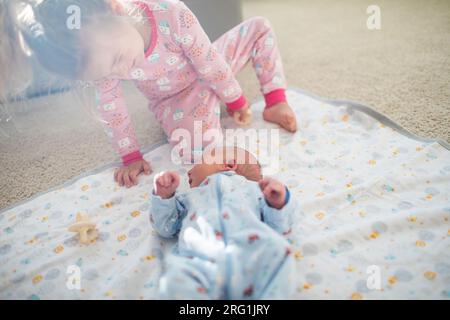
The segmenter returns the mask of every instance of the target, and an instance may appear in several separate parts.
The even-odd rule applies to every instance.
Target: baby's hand
[[[174,194],[180,182],[180,177],[177,172],[169,171],[164,171],[166,172],[161,172],[154,176],[154,193],[164,199],[171,198]]]
[[[279,209],[283,208],[285,204],[286,190],[284,185],[278,181],[272,178],[265,178],[259,181],[259,185],[261,189],[268,204],[272,207]]]

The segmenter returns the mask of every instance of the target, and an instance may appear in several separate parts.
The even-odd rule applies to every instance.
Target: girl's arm
[[[121,80],[117,79],[104,79],[94,82],[97,96],[97,107],[101,117],[105,124],[106,131],[116,152],[121,156],[123,164],[126,166],[137,160],[142,159],[142,155],[135,135],[124,99],[122,88]]]
[[[188,7],[183,2],[179,1],[174,6],[174,20],[175,25],[172,29],[172,36],[174,40],[181,48],[196,70],[200,78],[208,83],[221,100],[222,102],[226,104],[229,110],[238,110],[245,106],[247,102],[240,85],[234,75],[229,65],[217,51],[213,45],[196,17]]]

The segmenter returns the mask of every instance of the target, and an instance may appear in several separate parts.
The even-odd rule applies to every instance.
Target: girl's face
[[[144,47],[144,40],[142,36],[131,22],[126,19],[119,18],[106,23],[96,22],[93,23],[85,29],[82,44],[85,49],[86,54],[85,58],[86,64],[85,70],[81,76],[82,80],[98,80],[105,77],[112,78],[124,78],[128,77],[131,69],[143,62],[145,58]]]

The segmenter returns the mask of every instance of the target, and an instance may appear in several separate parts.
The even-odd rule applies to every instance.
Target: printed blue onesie
[[[150,220],[155,229],[162,237],[171,238],[178,235],[178,240],[172,252],[166,259],[166,269],[160,281],[160,298],[165,299],[287,299],[293,292],[294,263],[289,243],[284,236],[290,233],[295,211],[297,206],[294,197],[289,197],[287,204],[280,210],[270,207],[267,203],[257,183],[233,172],[221,172],[210,176],[197,187],[190,189],[184,193],[177,193],[172,198],[164,199],[152,193],[151,199]]]

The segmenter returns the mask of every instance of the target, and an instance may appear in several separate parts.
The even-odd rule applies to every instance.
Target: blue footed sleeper
[[[284,236],[290,233],[297,204],[294,197],[287,197],[285,206],[280,210],[270,207],[265,200],[257,182],[251,181],[233,172],[221,172],[210,176],[197,187],[176,195],[168,199],[163,199],[155,194],[151,196],[150,220],[154,228],[162,237],[171,238],[178,235],[178,241],[166,261],[165,272],[160,281],[160,298],[165,299],[287,299],[294,292],[294,264],[289,243]]]

